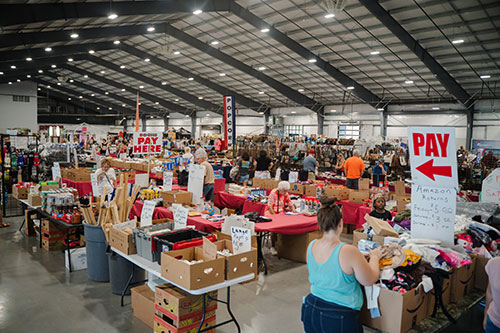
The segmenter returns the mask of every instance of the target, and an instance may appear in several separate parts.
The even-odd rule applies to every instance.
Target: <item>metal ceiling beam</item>
[[[122,107],[119,105],[102,100],[96,97],[90,96],[86,94],[76,91],[66,87],[60,86],[56,86],[50,89],[55,89],[63,92],[73,96],[83,96],[87,100],[91,101],[96,104],[101,105],[109,109],[110,107],[115,111],[120,111],[124,114],[130,113],[130,110]],[[47,85],[51,86],[50,82],[44,80],[36,77],[31,79],[31,80],[43,85],[47,86]]]
[[[234,96],[237,103],[258,112],[265,112],[269,107],[264,104],[249,98],[235,91],[222,86],[203,77],[171,63],[127,44],[122,43],[120,49],[126,52],[142,59],[149,58],[151,63],[152,63],[167,70],[175,73],[186,78],[193,78],[194,81],[211,89],[219,93],[224,96]]]
[[[4,72],[5,75],[12,75],[9,73],[16,73],[21,70],[24,70],[50,68],[51,65],[57,65],[65,63],[68,61],[68,55],[62,56],[55,56],[43,58],[35,59],[29,62],[22,60],[14,61],[6,63],[0,63],[0,70]],[[78,54],[70,57],[75,61],[86,60],[88,56],[87,54]],[[10,68],[10,66],[15,66],[15,69]]]
[[[97,64],[122,74],[153,86],[171,93],[205,110],[212,111],[219,114],[223,114],[222,106],[220,106],[205,100],[200,100],[198,97],[184,91],[176,88],[168,84],[162,84],[162,82],[152,79],[134,71],[126,69],[122,69],[117,65],[113,63],[97,57],[89,57],[89,60]]]
[[[257,79],[271,87],[292,101],[300,105],[310,109],[315,112],[321,111],[324,107],[321,103],[307,96],[269,76],[260,71],[257,70],[211,46],[180,30],[168,24],[163,24],[165,33],[217,59],[222,62],[227,64]]]
[[[56,115],[72,116],[76,117],[95,116],[104,116],[104,114],[99,114],[101,110],[96,109],[99,105],[91,102],[85,101],[86,104],[93,107],[93,109],[88,108],[90,107],[80,105],[80,104],[76,103],[77,99],[69,101],[68,98],[69,96],[51,89],[43,88],[45,90],[49,92],[49,96],[44,96],[39,93],[37,97],[39,101],[41,97],[51,99],[63,103],[71,105],[74,107],[77,112],[79,108],[83,110],[87,114],[66,114],[64,113]],[[48,114],[44,113],[38,113],[38,116],[43,115],[41,116],[45,116],[55,115],[52,113]],[[115,114],[114,117],[122,117],[118,114]]]
[[[437,78],[446,89],[451,94],[459,101],[466,106],[471,104],[471,97],[455,80],[428,52],[427,50],[422,47],[420,43],[413,38],[376,0],[360,0],[361,3],[404,44],[426,65],[431,72],[435,74]]]
[[[222,11],[227,11],[229,4],[227,0],[164,0],[162,1],[146,1],[136,2],[132,1],[114,2],[105,2],[51,3],[23,4],[4,4],[0,5],[0,25],[5,26],[21,24],[26,24],[45,21],[65,20],[72,19],[97,17],[98,18],[107,18],[109,14],[114,13],[119,16],[136,15],[146,15],[191,13],[195,10],[201,10],[205,12]]]
[[[249,11],[239,5],[235,1],[231,1],[230,12],[234,14],[251,25],[258,29],[267,28],[270,30],[268,33],[270,37],[277,41],[290,50],[296,53],[308,61],[311,59],[317,60],[314,64],[345,87],[353,86],[354,88],[351,93],[366,103],[370,104],[375,107],[378,105],[381,99],[376,95],[348,76],[317,55],[313,53],[303,46],[283,33],[273,27]]]

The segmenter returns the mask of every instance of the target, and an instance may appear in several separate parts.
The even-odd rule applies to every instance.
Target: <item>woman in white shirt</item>
[[[189,163],[192,164],[194,163],[194,158],[192,153],[191,152],[191,148],[189,147],[185,147],[184,149],[185,153],[182,156],[182,158],[187,159],[189,159]]]
[[[107,193],[111,193],[116,186],[116,174],[113,168],[112,169],[109,160],[103,160],[101,163],[101,168],[96,171],[97,180],[97,184],[102,194],[105,187]]]

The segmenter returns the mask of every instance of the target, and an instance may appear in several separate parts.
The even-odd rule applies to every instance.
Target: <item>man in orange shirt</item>
[[[359,180],[365,167],[363,160],[359,156],[359,152],[356,148],[353,152],[353,156],[347,159],[344,164],[344,168],[346,173],[347,180],[346,181],[346,188],[358,190],[358,186]]]

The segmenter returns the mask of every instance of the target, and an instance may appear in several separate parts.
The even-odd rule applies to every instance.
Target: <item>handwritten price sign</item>
[[[231,229],[232,244],[233,248],[233,253],[236,254],[247,252],[251,250],[251,234],[250,229],[243,228],[239,227],[234,227],[234,225]]]

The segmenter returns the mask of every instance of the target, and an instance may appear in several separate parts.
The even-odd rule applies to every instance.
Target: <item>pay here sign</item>
[[[455,133],[455,129],[450,127],[441,128],[427,127],[409,127],[408,131],[409,149],[412,179],[415,184],[426,186],[442,188],[458,188],[457,167]]]
[[[138,132],[133,132],[133,154],[156,154],[161,153],[162,147],[162,133]]]

